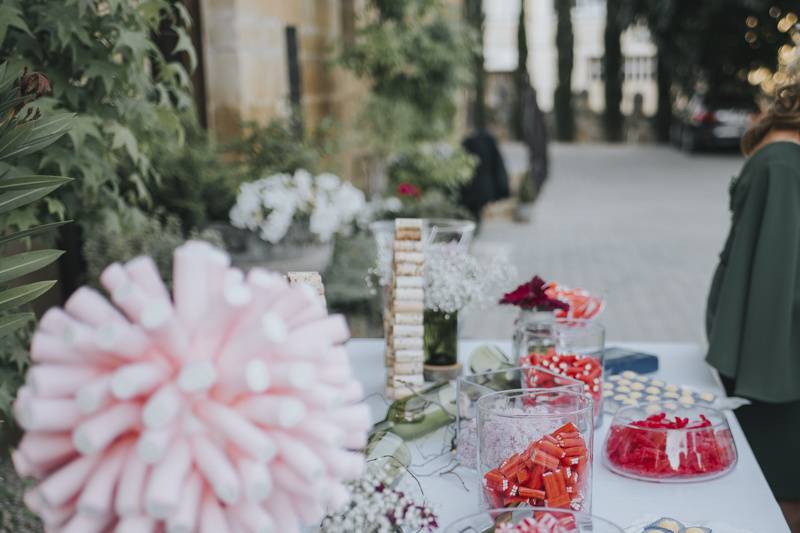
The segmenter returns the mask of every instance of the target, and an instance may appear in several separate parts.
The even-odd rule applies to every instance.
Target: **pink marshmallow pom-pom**
[[[281,276],[257,269],[246,275],[230,266],[226,255],[205,242],[190,242],[175,251],[174,290],[172,298],[150,258],[136,258],[126,265],[112,264],[100,278],[112,302],[90,288],[77,291],[62,310],[53,309],[42,319],[32,347],[34,363],[15,403],[15,413],[26,434],[12,457],[19,474],[38,480],[24,500],[52,532],[117,531],[127,533],[170,532],[199,533],[299,531],[342,504],[347,492],[342,482],[358,477],[364,469],[363,455],[354,449],[363,445],[371,421],[342,345],[349,333],[342,318],[329,316],[321,299],[311,297],[304,287],[290,287]]]

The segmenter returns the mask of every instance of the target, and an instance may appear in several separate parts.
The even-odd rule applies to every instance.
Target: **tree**
[[[572,97],[572,73],[574,58],[573,46],[574,42],[571,15],[572,0],[554,0],[557,14],[557,22],[556,45],[558,56],[558,81],[554,97],[554,106],[556,125],[556,135],[559,140],[566,141],[574,141],[575,131],[575,121]]]
[[[482,0],[465,0],[464,6],[465,14],[465,19],[477,37],[477,41],[473,55],[473,66],[474,92],[471,103],[472,122],[475,129],[482,129],[486,127],[486,114],[485,95],[486,75],[484,65],[483,40],[482,37],[484,32],[485,16],[483,12],[483,4]]]
[[[512,117],[514,134],[517,139],[523,139],[523,115],[525,90],[530,83],[530,79],[527,67],[528,49],[527,45],[526,24],[525,0],[520,0],[520,8],[517,32],[518,64],[514,74],[514,105]]]
[[[604,56],[605,90],[605,103],[604,122],[606,139],[611,142],[618,142],[622,140],[623,132],[623,118],[620,107],[622,98],[623,68],[623,60],[621,48],[621,39],[622,27],[620,19],[620,0],[607,0],[606,7],[606,23],[604,35],[605,52]]]

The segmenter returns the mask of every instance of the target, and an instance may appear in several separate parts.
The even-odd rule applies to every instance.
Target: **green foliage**
[[[8,255],[8,247],[0,261],[0,326],[0,412],[7,416],[17,388],[21,383],[23,373],[28,363],[27,342],[34,315],[24,308],[55,285],[55,281],[39,281],[20,283],[20,278],[37,271],[56,261],[61,255],[62,251],[45,249],[25,251],[31,237],[40,235],[59,226],[64,222],[32,227],[25,212],[30,213],[40,200],[72,180],[59,176],[35,175],[19,163],[22,158],[34,156],[66,134],[73,121],[72,114],[48,113],[42,116],[34,101],[49,90],[49,81],[38,73],[16,72],[3,62],[0,66],[0,218],[3,229],[0,241],[2,245],[12,244],[12,255]],[[19,24],[9,15],[8,5],[0,8],[0,32],[6,32],[9,27],[20,28]]]
[[[96,284],[104,268],[114,262],[124,262],[141,255],[148,255],[153,258],[163,279],[171,280],[172,255],[175,248],[185,242],[186,237],[179,220],[173,216],[162,220],[155,217],[148,217],[138,212],[133,211],[123,214],[112,214],[107,217],[104,223],[97,226],[91,238],[85,241],[83,250],[87,261],[89,282]],[[190,234],[190,238],[206,240],[217,246],[223,246],[221,238],[218,233],[210,230]]]
[[[477,158],[460,148],[441,150],[433,150],[419,147],[415,147],[400,153],[391,163],[387,171],[391,190],[395,192],[400,185],[404,183],[410,184],[418,188],[423,194],[435,190],[456,201],[460,197],[461,188],[472,178],[473,172],[477,164]]]
[[[573,49],[574,41],[571,17],[571,10],[572,0],[555,0],[557,19],[556,46],[558,55],[558,80],[554,98],[554,107],[556,126],[556,135],[559,140],[566,141],[574,141],[575,131],[575,121],[572,96],[572,72],[574,60],[574,53]]]
[[[42,110],[61,109],[79,113],[68,135],[44,152],[33,154],[25,159],[26,166],[37,171],[74,176],[76,181],[58,193],[60,204],[50,202],[49,209],[58,212],[65,208],[89,232],[111,212],[137,207],[148,209],[152,206],[151,192],[161,178],[159,154],[181,152],[185,135],[182,117],[192,113],[188,73],[180,63],[166,58],[150,37],[168,27],[179,36],[176,52],[187,52],[191,60],[193,54],[182,24],[186,22],[177,4],[164,0],[89,2],[82,0],[5,0],[0,15],[0,38],[0,49],[15,71],[24,65],[44,73],[53,83],[52,98],[40,100]]]
[[[476,39],[469,29],[455,18],[448,16],[440,0],[372,0],[353,44],[345,48],[341,56],[341,63],[360,77],[370,80],[372,87],[372,97],[363,116],[365,124],[375,127],[369,129],[367,138],[373,141],[381,141],[380,137],[370,135],[385,122],[385,116],[372,114],[377,110],[388,111],[390,106],[399,105],[410,117],[405,121],[404,136],[407,142],[442,138],[452,132],[455,109],[454,92],[468,81],[470,63],[473,57]]]
[[[483,10],[483,0],[464,0],[465,21],[471,26],[474,35],[478,36],[473,52],[472,63],[472,69],[474,81],[472,100],[472,122],[475,129],[482,129],[486,127],[486,106],[485,102],[486,82],[486,74],[484,66],[484,58],[483,43],[480,37],[484,34],[485,18]]]

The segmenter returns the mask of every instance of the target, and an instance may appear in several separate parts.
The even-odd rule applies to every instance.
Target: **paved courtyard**
[[[608,304],[602,319],[610,340],[677,341],[705,342],[704,325],[705,301],[710,279],[729,226],[727,188],[732,177],[737,173],[743,158],[731,153],[688,156],[669,147],[634,145],[556,145],[551,148],[552,171],[544,192],[533,208],[531,222],[518,224],[505,220],[487,220],[474,244],[476,252],[507,252],[524,279],[539,273],[542,277],[604,293]],[[515,313],[511,308],[464,315],[463,336],[473,338],[509,338]],[[509,165],[517,168],[526,156],[520,145],[503,148]]]

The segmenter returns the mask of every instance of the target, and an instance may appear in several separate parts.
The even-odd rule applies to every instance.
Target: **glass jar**
[[[569,390],[553,389],[549,390],[521,390],[501,391],[485,395],[477,401],[478,459],[477,469],[481,480],[481,503],[486,509],[521,505],[550,507],[587,511],[591,509],[591,490],[593,430],[593,401],[588,395]]]
[[[533,351],[546,349],[549,346],[543,346],[527,345],[533,339],[525,334],[528,331],[537,332],[541,333],[538,339],[546,339],[545,333],[551,332],[556,318],[553,311],[543,311],[521,309],[514,323],[514,330],[512,340],[512,356],[518,365],[520,358],[527,355]]]
[[[444,533],[470,533],[496,531],[503,527],[502,531],[509,533],[534,531],[534,526],[539,526],[535,531],[546,531],[554,533],[624,533],[621,527],[605,519],[584,513],[561,509],[543,508],[517,508],[492,509],[484,511],[461,518],[446,526]]]
[[[424,335],[423,342],[426,365],[439,366],[451,366],[457,364],[458,336],[458,312],[449,313],[441,311],[424,310]]]
[[[525,328],[522,332],[522,343],[530,352],[520,357],[520,365],[543,367],[552,372],[567,376],[583,382],[585,391],[594,400],[595,424],[599,425],[602,421],[603,366],[605,334],[604,326],[595,321],[568,319],[557,319],[549,324],[540,324],[535,327]]]
[[[477,453],[477,436],[476,403],[481,397],[496,391],[528,389],[566,389],[581,394],[583,390],[583,384],[576,380],[550,372],[542,368],[537,368],[538,388],[531,385],[533,367],[511,367],[503,369],[463,376],[458,379],[456,386],[457,402],[456,445],[456,458],[461,466],[472,469],[476,467]]]
[[[675,402],[663,402],[625,407],[616,412],[605,441],[603,457],[605,465],[614,472],[624,476],[645,481],[668,482],[685,482],[711,479],[724,475],[735,467],[738,456],[734,440],[724,412],[704,406],[686,405]]]

